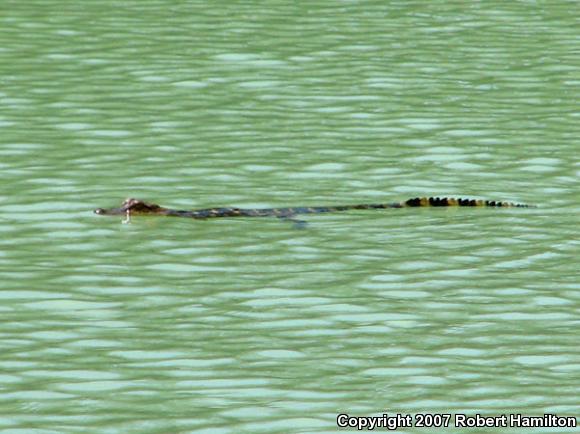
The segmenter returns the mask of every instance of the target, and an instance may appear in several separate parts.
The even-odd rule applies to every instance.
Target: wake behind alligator
[[[384,209],[391,208],[424,207],[508,207],[529,208],[534,206],[508,202],[456,198],[418,197],[401,202],[377,204],[364,204],[333,206],[278,208],[266,208],[248,209],[231,207],[223,208],[213,208],[193,210],[177,210],[163,207],[159,205],[132,198],[126,199],[119,208],[112,208],[108,209],[98,208],[94,212],[100,215],[124,215],[129,220],[131,216],[140,215],[152,215],[182,217],[196,219],[221,218],[228,217],[275,217],[291,219],[296,215],[338,212],[353,210]]]

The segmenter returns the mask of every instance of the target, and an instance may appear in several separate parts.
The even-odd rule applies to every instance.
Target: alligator
[[[266,208],[248,209],[232,207],[189,210],[178,210],[166,208],[159,205],[132,198],[126,199],[119,208],[112,208],[108,209],[100,208],[94,210],[95,213],[101,215],[126,216],[126,222],[130,221],[131,216],[140,215],[149,215],[183,217],[187,218],[200,219],[231,217],[275,217],[293,220],[295,215],[335,212],[354,210],[418,207],[450,207],[454,206],[465,207],[507,207],[530,208],[534,206],[525,204],[500,201],[479,200],[473,199],[428,197],[416,197],[403,202],[387,203],[312,207]]]

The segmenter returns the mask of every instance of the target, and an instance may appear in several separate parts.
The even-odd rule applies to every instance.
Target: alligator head
[[[100,208],[94,210],[95,213],[101,215],[126,215],[128,218],[132,215],[144,215],[153,214],[162,215],[165,213],[166,209],[156,204],[146,202],[138,199],[128,198],[123,202],[119,208],[112,208],[108,209]]]

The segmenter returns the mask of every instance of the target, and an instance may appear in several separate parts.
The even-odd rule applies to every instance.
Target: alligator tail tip
[[[433,197],[415,197],[417,198],[412,198],[400,203],[401,207],[448,207],[452,206],[469,207],[509,207],[534,208],[537,206],[527,204],[487,200],[463,198]]]

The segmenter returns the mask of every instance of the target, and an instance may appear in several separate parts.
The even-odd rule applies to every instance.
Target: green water
[[[337,413],[364,416],[401,413],[506,414],[578,416],[580,381],[580,291],[578,219],[580,160],[580,29],[577,2],[456,2],[312,1],[308,2],[16,1],[2,0],[0,12],[0,433],[125,432],[287,433],[335,432]],[[538,204],[538,209],[414,209],[363,211],[306,217],[309,226],[301,230],[276,219],[208,220],[137,218],[129,225],[91,213],[93,208],[116,206],[126,197],[136,197],[182,209],[222,206],[302,206],[397,201],[421,195],[462,196]]]

